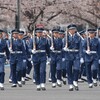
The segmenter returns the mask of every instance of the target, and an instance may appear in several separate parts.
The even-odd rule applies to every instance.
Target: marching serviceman
[[[4,31],[0,30],[0,89],[3,90],[4,90],[4,85],[3,87],[4,82],[5,72],[4,66],[5,62],[5,58],[6,54],[9,55],[7,53],[9,52],[6,41],[7,40],[3,39],[3,37],[2,32]]]
[[[33,38],[33,42],[31,43],[32,55],[33,55],[32,58],[34,67],[35,75],[35,79],[37,87],[37,91],[44,90],[42,91],[46,90],[45,84],[46,82],[46,66],[47,54],[49,57],[49,50],[50,52],[49,48],[49,44],[47,39],[43,37],[42,32],[43,34],[44,29],[42,28],[36,28],[34,33],[33,31],[33,36],[34,34]],[[35,36],[36,34],[36,38]]]
[[[94,86],[97,86],[97,74],[98,62],[100,58],[99,56],[100,54],[100,44],[98,40],[98,38],[96,38],[96,30],[94,29],[88,29],[87,34],[86,32],[87,36],[87,37],[84,41],[83,46],[83,50],[85,61],[86,71],[87,79],[89,86],[89,88],[92,88],[93,86],[94,83]]]
[[[62,67],[61,68],[62,60],[62,49],[63,45],[62,38],[59,38],[59,27],[57,27],[53,29],[51,34],[52,36],[51,35],[51,40],[50,55],[51,60],[50,63],[51,74],[52,84],[52,88],[55,88],[56,86],[56,82],[58,86],[61,87],[62,86],[61,81]]]
[[[80,69],[78,82],[82,82],[87,81],[86,78],[86,69],[84,59],[84,55],[82,55],[82,59],[80,61]],[[78,33],[81,35],[83,39],[81,39],[81,45],[83,43],[85,38],[86,38],[86,35],[85,30],[82,31]],[[82,50],[83,50],[82,46],[81,49]],[[82,54],[82,53],[81,52],[81,54]]]
[[[26,65],[27,63],[26,68],[26,77],[28,80],[31,79],[30,74],[32,67],[32,65],[31,60],[32,62],[31,56],[31,52],[30,51],[31,47],[30,42],[31,44],[32,38],[29,36],[28,35],[25,39],[26,47],[27,51],[26,49],[26,56],[27,54],[26,61],[27,61]]]
[[[27,52],[26,43],[24,39],[24,31],[20,30],[22,31],[19,31],[18,38],[23,44],[22,44],[24,48],[23,49],[23,55],[22,64],[21,77],[21,81],[23,85],[25,84],[26,70],[27,60],[26,62],[27,58]]]
[[[73,91],[73,86],[74,86],[76,91],[80,90],[79,89],[78,84],[78,80],[80,65],[80,54],[81,48],[80,50],[81,46],[81,43],[80,45],[81,41],[81,38],[77,32],[77,26],[75,24],[72,24],[68,25],[67,29],[69,30],[66,30],[66,34],[64,42],[64,46],[63,50],[66,51],[65,55],[66,65],[68,80],[69,87],[69,91]]]
[[[62,51],[62,65],[61,63],[62,71],[62,80],[64,85],[66,85],[66,74],[67,70],[66,72],[66,66],[65,55],[65,51]],[[59,35],[60,37],[58,38],[61,38],[63,42],[64,36],[65,38],[65,33],[64,29],[60,28],[59,32],[60,34]]]
[[[22,64],[23,58],[24,46],[22,40],[18,37],[19,31],[15,29],[16,30],[12,30],[12,36],[10,40],[10,44],[9,48],[10,54],[10,63],[12,75],[12,87],[17,87],[17,83],[19,87],[22,87],[21,78],[21,74],[23,63]]]
[[[98,75],[99,87],[100,85],[100,60],[98,62],[99,63],[98,70]],[[97,35],[96,35],[99,40],[99,44],[100,42],[100,26],[97,30]],[[100,55],[99,54],[99,59],[100,59]]]

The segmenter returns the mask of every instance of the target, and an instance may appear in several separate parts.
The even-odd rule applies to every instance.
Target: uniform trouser
[[[21,81],[21,76],[22,68],[22,64],[21,60],[16,60],[15,62],[11,62],[10,64],[12,72],[12,82],[13,84],[17,84],[17,81]]]
[[[32,67],[32,65],[31,61],[27,60],[27,63],[26,74],[30,74]]]
[[[73,81],[78,81],[79,72],[80,66],[80,64],[79,59],[77,60],[66,60],[66,64],[67,72],[68,80],[68,84],[73,84]]]
[[[35,70],[33,70],[33,79],[36,80]]]
[[[5,72],[4,74],[4,72],[0,72],[0,83],[4,83]]]
[[[97,71],[98,73],[98,81],[100,81],[100,65],[99,63]]]
[[[86,70],[87,80],[89,84],[93,82],[92,79],[93,77],[93,79],[97,79],[97,72],[98,62],[96,61],[93,61],[89,62],[85,62],[86,68]]]
[[[1,58],[0,59],[0,83],[4,83],[5,72],[4,68],[5,58],[3,57]]]
[[[36,85],[38,85],[42,83],[45,83],[46,81],[46,60],[42,61],[35,62],[33,61],[34,66],[35,76]]]
[[[85,63],[84,63],[80,65],[81,67],[79,73],[79,78],[80,80],[81,76],[86,76],[86,70]]]
[[[22,77],[26,77],[26,71],[27,61],[25,60],[23,60],[22,69]]]
[[[10,65],[10,72],[9,79],[13,80],[12,79],[12,69]]]
[[[66,66],[66,61],[62,61],[62,77],[65,78],[66,78],[66,71],[67,73]]]
[[[51,75],[52,83],[54,83],[58,80],[56,79],[61,80],[61,60],[55,61],[51,60],[50,65],[51,71]],[[56,77],[57,75],[57,79]]]

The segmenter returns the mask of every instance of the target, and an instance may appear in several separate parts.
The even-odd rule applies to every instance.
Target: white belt
[[[68,49],[64,51],[73,52],[78,52],[80,50],[74,49]]]
[[[15,54],[15,53],[19,54],[23,52],[21,51],[12,51],[11,54]]]
[[[0,55],[5,55],[5,53],[4,52],[0,52]]]
[[[57,53],[61,53],[61,51],[54,50],[54,51],[51,52]]]
[[[89,51],[89,53],[94,54],[98,52],[95,51]]]
[[[37,50],[34,52],[39,53],[45,52],[45,50]]]

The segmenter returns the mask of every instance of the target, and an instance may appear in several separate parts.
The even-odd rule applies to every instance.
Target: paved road
[[[79,86],[80,90],[78,91],[70,91],[69,93],[68,89],[68,85],[64,85],[61,87],[56,87],[54,90],[51,86],[51,83],[47,81],[46,88],[48,89],[45,91],[36,91],[36,87],[35,84],[32,83],[32,80],[27,82],[26,81],[26,85],[20,88],[19,87],[15,88],[11,88],[11,84],[8,82],[9,72],[9,67],[6,67],[6,76],[5,83],[4,87],[5,85],[5,89],[4,91],[0,91],[0,100],[99,100],[100,98],[100,86],[95,87],[91,89],[89,89],[87,84],[86,82],[82,83],[79,83]],[[48,66],[47,70],[48,72],[48,68],[49,68]]]

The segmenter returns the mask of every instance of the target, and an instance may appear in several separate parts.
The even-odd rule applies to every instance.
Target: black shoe
[[[73,91],[73,88],[69,88],[69,91]]]
[[[12,83],[12,81],[13,80],[9,79],[9,83]]]
[[[29,79],[27,78],[25,78],[25,81],[29,81]]]
[[[12,87],[18,87],[16,86],[18,85],[14,84],[10,87],[14,88]]]
[[[80,91],[79,90],[78,86],[74,86],[76,91]]]
[[[37,88],[37,91],[41,91],[41,88]]]
[[[93,83],[96,88],[97,84],[98,83]]]
[[[56,86],[52,86],[52,88],[56,88]]]
[[[93,85],[90,85],[89,88],[93,88]]]
[[[56,88],[56,83],[52,83],[52,88]]]
[[[30,80],[32,80],[32,78],[31,77],[26,75],[26,78]]]
[[[66,85],[66,81],[63,81],[63,84]]]
[[[22,87],[22,84],[18,84],[19,87]]]
[[[53,79],[49,78],[49,82],[52,82],[52,80]]]
[[[41,87],[41,88],[44,92],[46,89],[45,87]]]
[[[25,81],[22,81],[22,84],[25,85]]]
[[[0,87],[0,90],[4,90],[4,87]]]
[[[57,84],[58,87],[62,87],[62,84]]]

